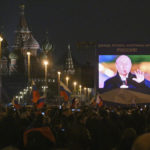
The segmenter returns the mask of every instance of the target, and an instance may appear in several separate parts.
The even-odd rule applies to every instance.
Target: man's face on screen
[[[117,70],[120,75],[124,76],[128,75],[129,71],[130,72],[132,64],[130,58],[129,57],[125,55],[122,55],[118,57],[116,61],[116,66]]]

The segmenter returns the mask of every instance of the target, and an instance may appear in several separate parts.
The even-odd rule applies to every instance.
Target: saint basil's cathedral
[[[19,23],[15,32],[15,41],[11,51],[9,51],[7,47],[7,43],[5,39],[4,40],[2,44],[2,70],[3,74],[11,75],[16,74],[27,74],[27,52],[31,53],[31,74],[36,77],[37,74],[40,75],[40,69],[42,73],[42,60],[44,59],[48,59],[46,60],[50,61],[49,67],[51,67],[50,71],[51,70],[55,72],[60,69],[62,71],[67,75],[72,75],[76,72],[75,71],[71,54],[70,45],[68,45],[68,53],[66,59],[62,68],[55,66],[52,54],[54,49],[54,48],[53,44],[49,42],[48,37],[45,41],[41,46],[35,38],[32,32],[29,28],[25,17],[25,6],[21,4],[20,9],[20,16]],[[6,53],[6,48],[7,50],[8,53]],[[34,74],[32,74],[33,71]]]
[[[93,82],[92,78],[87,74],[91,73],[93,76],[93,67],[89,73],[89,65],[84,67],[79,66],[77,62],[75,68],[73,61],[71,51],[71,47],[69,43],[68,43],[67,49],[66,47],[67,52],[64,58],[63,56],[63,61],[58,64],[56,64],[56,60],[53,55],[54,55],[54,45],[48,40],[48,36],[46,37],[44,42],[40,45],[36,39],[35,38],[32,31],[29,29],[25,16],[25,6],[21,4],[20,9],[20,14],[19,23],[17,27],[16,27],[14,44],[11,47],[7,42],[7,37],[3,36],[3,32],[1,35],[3,37],[2,46],[2,54],[1,65],[2,79],[3,77],[2,83],[3,87],[2,91],[2,95],[5,100],[3,101],[7,102],[8,101],[21,89],[26,86],[28,79],[28,59],[27,52],[30,52],[30,81],[34,80],[43,81],[44,77],[44,65],[43,61],[46,60],[49,62],[47,70],[47,78],[51,80],[52,81],[57,80],[58,76],[57,72],[61,70],[61,80],[65,82],[67,75],[73,81],[78,81],[78,83],[80,83],[84,86],[89,87],[93,86]],[[72,82],[69,82],[70,86],[72,86]],[[9,92],[9,96],[8,98],[8,94]]]

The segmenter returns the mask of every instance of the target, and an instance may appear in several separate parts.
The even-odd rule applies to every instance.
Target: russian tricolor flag
[[[42,108],[44,105],[46,97],[44,96],[40,96],[39,92],[35,84],[33,84],[32,91],[32,102],[35,103],[36,108]]]
[[[37,101],[36,106],[38,108],[42,108],[44,106],[45,100],[45,96],[41,96]]]
[[[71,92],[69,88],[61,81],[60,82],[60,96],[62,96],[66,102],[67,101],[69,100],[69,96],[71,95]]]

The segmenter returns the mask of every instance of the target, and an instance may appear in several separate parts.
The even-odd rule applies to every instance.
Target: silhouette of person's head
[[[116,60],[116,66],[117,70],[120,75],[124,76],[128,75],[131,69],[132,64],[130,58],[129,57],[125,55],[123,55],[119,56]]]
[[[150,133],[146,133],[142,135],[137,138],[134,143],[132,147],[132,150],[150,150]]]

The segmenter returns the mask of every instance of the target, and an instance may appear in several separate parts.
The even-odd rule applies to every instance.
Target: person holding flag
[[[96,103],[99,108],[103,106],[103,101],[100,95],[101,94],[97,94]]]
[[[72,93],[68,87],[61,81],[60,82],[60,97],[61,95],[66,103],[68,101],[71,94]]]
[[[40,97],[39,91],[38,90],[34,82],[32,82],[32,101],[33,103],[37,103],[37,102]]]
[[[37,109],[38,107],[38,109],[43,108],[43,107],[45,103],[46,96],[45,95],[41,96],[40,95],[38,90],[34,82],[33,81],[32,92],[32,101],[35,105]]]
[[[18,102],[18,101],[14,96],[12,100],[12,106],[13,104],[14,108],[18,110],[22,108],[22,107]]]

